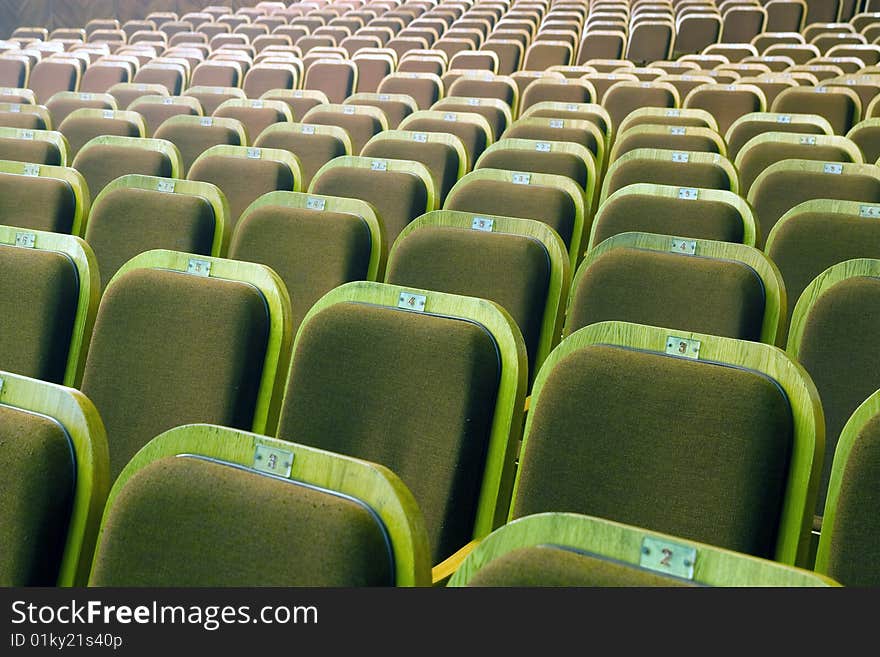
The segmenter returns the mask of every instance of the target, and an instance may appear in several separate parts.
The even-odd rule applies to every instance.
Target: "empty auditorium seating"
[[[217,145],[244,146],[248,145],[248,136],[244,126],[239,120],[200,116],[178,115],[169,118],[162,122],[153,134],[153,138],[165,140],[175,145],[180,153],[182,160],[181,176],[185,176],[196,159],[204,152],[210,148]]]

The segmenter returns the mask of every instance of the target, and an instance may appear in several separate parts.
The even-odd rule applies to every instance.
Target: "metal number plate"
[[[387,171],[387,161],[373,160],[371,163],[371,170],[376,171]]]
[[[678,193],[678,198],[685,200],[695,200],[699,198],[699,192],[697,188],[679,188]]]
[[[525,173],[514,173],[511,179],[514,184],[526,185],[530,184],[531,174]]]
[[[696,241],[678,238],[673,238],[671,242],[670,251],[676,253],[690,255],[695,255],[696,251]]]
[[[672,162],[687,163],[689,162],[689,153],[683,152],[672,152]]]
[[[786,124],[790,124],[793,118],[789,115],[782,115],[777,117],[777,119],[776,119],[778,123]]]
[[[38,164],[29,163],[24,166],[23,170],[23,174],[29,176],[39,176],[40,172],[40,165]]]
[[[551,152],[552,147],[551,143],[547,142],[537,142],[534,149],[538,152]]]
[[[494,228],[494,220],[489,218],[479,217],[478,216],[473,218],[472,223],[472,229],[482,231],[488,232],[492,232]]]
[[[114,111],[112,110],[103,110],[102,115],[105,119],[110,119],[114,117]]]
[[[694,359],[698,358],[701,344],[699,340],[690,339],[674,336],[667,336],[665,353],[669,355],[680,356]]]
[[[390,96],[387,94],[380,94],[378,98],[380,100],[378,101],[386,102],[390,100]]]
[[[356,107],[349,105],[343,107],[342,112],[343,110],[343,114],[350,115],[354,115],[356,111]]]
[[[295,98],[303,98],[303,92],[301,91],[294,91],[293,96]]]
[[[478,98],[469,98],[467,102],[469,106],[479,106],[480,104],[480,99]]]
[[[801,136],[799,139],[799,143],[803,145],[809,145],[813,146],[816,145],[817,141],[815,136]]]
[[[862,205],[860,208],[859,216],[863,218],[880,218],[880,206],[875,206]]]
[[[174,101],[173,98],[169,97],[166,97],[162,98],[162,104],[165,105],[172,105]]]
[[[670,127],[669,131],[671,135],[676,135],[680,136],[682,135],[686,135],[687,131],[685,127],[678,126]]]
[[[261,159],[261,148],[248,148],[246,152],[247,158],[252,159]]]
[[[417,132],[413,134],[413,141],[421,143],[427,143],[428,139],[427,133]]]
[[[566,110],[569,111],[573,112],[578,110],[579,109],[577,104],[569,104],[566,106]]]
[[[213,125],[213,118],[211,117],[201,117],[199,121],[200,125],[204,127],[209,127]]]
[[[842,174],[843,170],[843,165],[834,163],[826,163],[823,167],[823,172],[827,174]]]
[[[301,133],[310,135],[315,134],[315,127],[311,125],[303,125],[302,128]]]
[[[35,244],[36,236],[34,233],[24,232],[16,232],[15,237],[15,245],[19,247],[30,248],[34,248]]]
[[[813,90],[817,93],[827,93],[828,91],[826,87],[817,87]]]
[[[444,121],[452,122],[456,122],[457,120],[457,115],[453,113],[446,113],[442,116]]]
[[[419,311],[424,311],[426,303],[426,296],[407,292],[401,292],[399,296],[397,307],[403,309]]]
[[[326,204],[326,200],[321,198],[312,197],[308,197],[306,203],[306,209],[324,211]]]
[[[694,578],[694,569],[698,551],[694,548],[649,536],[645,536],[642,543],[640,562],[641,567],[654,571],[690,580]]]
[[[94,96],[90,93],[81,93],[79,97],[80,97],[81,100],[86,101],[92,101]]]
[[[288,478],[291,474],[294,457],[292,452],[262,445],[258,445],[255,450],[253,468],[258,471],[283,477]]]
[[[20,139],[29,140],[34,140],[34,132],[31,130],[21,130],[17,133]]]
[[[21,106],[18,104],[11,104],[9,108],[9,112],[14,113],[20,113],[21,111]]]
[[[157,190],[161,192],[173,193],[175,189],[175,182],[168,180],[162,180],[157,183]]]
[[[557,128],[555,129],[563,128],[565,124],[564,120],[560,119],[550,119],[549,123],[549,127],[552,128]]]
[[[260,100],[253,100],[251,104],[251,107],[255,109],[260,109],[264,107],[264,101]]]
[[[193,258],[188,261],[186,272],[194,275],[207,277],[210,276],[211,266],[212,263],[210,261]]]

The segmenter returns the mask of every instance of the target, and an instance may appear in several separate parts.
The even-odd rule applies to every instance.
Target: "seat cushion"
[[[410,488],[424,515],[435,564],[471,540],[501,368],[492,336],[479,324],[454,318],[413,313],[397,309],[347,302],[327,307],[301,328],[279,427],[278,437],[379,463],[393,470]]]
[[[244,429],[251,428],[270,323],[263,295],[253,286],[236,281],[194,276],[168,270],[138,269],[126,273],[104,292],[93,332],[81,389],[95,404],[107,428],[112,481],[136,451],[154,437],[167,429],[193,422],[207,422]]]
[[[64,233],[71,233],[76,207],[76,197],[68,181],[53,178],[0,173],[0,224],[22,228]]]
[[[80,119],[75,117],[66,119],[57,129],[67,138],[70,148],[69,152],[71,159],[75,157],[87,142],[96,137],[106,135],[129,137],[141,137],[140,132],[135,124],[126,120],[106,119]]]
[[[137,147],[105,144],[93,146],[83,150],[73,161],[73,167],[79,171],[85,179],[92,199],[96,198],[106,185],[118,177],[129,174],[138,174],[168,178],[172,176],[172,164],[167,155],[161,152]]]
[[[427,118],[416,118],[405,123],[405,130],[448,133],[458,136],[464,145],[470,162],[474,163],[486,148],[489,137],[480,125],[463,120],[450,120]],[[457,116],[452,112],[449,116]]]
[[[66,540],[76,481],[76,472],[69,439],[63,427],[51,418],[3,405],[0,409],[0,468],[4,474],[0,481],[0,493],[4,502],[0,507],[0,544],[2,551],[0,558],[0,584],[5,587],[32,586],[52,587],[56,585]]]
[[[691,161],[686,163],[672,162],[670,150],[670,161],[659,161],[655,159],[631,159],[624,162],[617,160],[621,165],[610,170],[606,176],[607,196],[627,185],[638,183],[648,183],[712,189],[731,190],[733,182],[727,172],[721,166],[708,162]]]
[[[480,168],[492,168],[513,171],[521,171],[525,165],[527,170],[532,172],[564,176],[576,182],[581,188],[585,189],[588,181],[588,170],[584,160],[574,154],[562,152],[549,152],[529,151],[511,148],[493,151],[485,154],[480,163]],[[524,157],[528,157],[528,163],[524,162]]]
[[[367,144],[361,154],[366,157],[384,158],[416,161],[424,164],[431,174],[435,181],[435,187],[438,193],[438,201],[442,203],[449,191],[458,179],[459,163],[458,152],[448,144],[411,141],[400,139],[386,139]]]
[[[184,174],[189,171],[193,162],[208,148],[219,145],[243,146],[238,132],[233,129],[215,124],[210,126],[201,126],[162,124],[154,134],[155,138],[168,140],[177,146],[182,158]]]
[[[56,145],[47,141],[12,138],[0,138],[0,159],[5,160],[34,163],[57,166],[61,165],[61,153]]]
[[[546,511],[567,511],[600,517],[768,558],[774,554],[792,444],[792,413],[786,396],[776,382],[757,372],[712,363],[595,344],[571,353],[556,364],[531,408],[532,422],[521,459],[518,491],[513,504],[513,518]]]
[[[393,584],[394,570],[384,529],[372,511],[355,500],[289,481],[283,481],[254,472],[196,458],[169,457],[150,464],[138,471],[120,492],[105,525],[97,551],[98,556],[89,582],[93,586],[131,586],[348,587]]]

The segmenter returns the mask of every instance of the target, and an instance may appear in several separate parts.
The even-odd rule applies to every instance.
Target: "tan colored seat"
[[[761,134],[768,132],[779,132],[798,133],[818,135],[834,135],[833,129],[828,120],[818,115],[810,114],[795,114],[770,112],[747,114],[735,121],[725,134],[729,156],[735,160],[739,152],[748,141]]]
[[[0,196],[0,224],[25,229],[81,235],[88,216],[91,198],[86,180],[78,170],[68,166],[55,166],[13,161],[0,161],[0,184],[3,192]]]
[[[681,104],[678,92],[672,85],[666,83],[648,82],[618,81],[610,86],[602,98],[601,103],[606,109],[611,117],[613,126],[617,127],[634,110],[645,107],[678,108]]]
[[[203,115],[201,104],[197,99],[189,96],[164,96],[157,95],[140,97],[130,104],[131,111],[136,112],[143,117],[145,124],[145,137],[151,137],[165,121],[174,116],[190,116],[199,117]]]
[[[46,58],[35,65],[28,76],[27,86],[34,92],[37,103],[44,104],[56,93],[60,91],[78,91],[81,74],[80,66],[69,60]]]
[[[99,94],[61,91],[55,94],[44,104],[52,116],[52,124],[60,127],[65,118],[73,111],[82,108],[87,108],[105,110],[118,110],[116,100],[112,95],[103,93]]]
[[[464,146],[467,153],[467,161],[466,170],[471,170],[473,165],[485,149],[492,143],[494,138],[492,128],[486,118],[475,112],[454,112],[443,110],[425,110],[412,113],[402,120],[398,129],[420,132],[433,132],[453,134],[459,138]]]
[[[218,145],[243,146],[248,145],[248,137],[245,127],[240,121],[206,116],[170,116],[154,131],[154,138],[166,140],[174,144],[180,152],[182,160],[181,176],[185,176],[198,156],[209,148]]]
[[[311,90],[300,90],[274,89],[264,93],[260,98],[264,100],[279,100],[286,103],[291,109],[295,121],[301,121],[305,114],[314,107],[324,104],[329,104],[329,100],[323,92]]]
[[[691,91],[682,103],[682,107],[706,110],[713,115],[718,123],[719,133],[723,135],[736,120],[744,115],[756,112],[764,112],[767,108],[766,99],[762,90],[756,86],[744,84],[733,84],[731,85],[702,85]]]
[[[151,95],[170,96],[167,88],[162,85],[153,85],[129,83],[119,83],[112,86],[107,92],[116,99],[117,105],[120,110],[127,110],[130,105],[136,100],[145,96]]]
[[[70,157],[74,159],[80,150],[87,142],[96,137],[107,135],[135,138],[145,137],[146,127],[143,117],[133,111],[120,111],[109,109],[96,109],[82,108],[73,111],[58,125],[58,129],[68,140],[70,147]]]
[[[418,110],[418,106],[415,100],[411,96],[404,94],[366,93],[353,93],[343,101],[342,105],[366,105],[376,107],[382,110],[386,117],[389,129],[396,129],[400,122],[407,116]]]
[[[292,122],[293,116],[288,105],[280,101],[231,99],[223,102],[212,114],[215,118],[225,118],[237,120],[245,127],[248,137],[248,142],[253,143],[266,128],[277,123]]]
[[[619,133],[609,154],[609,164],[624,153],[640,148],[717,153],[723,156],[727,155],[726,145],[718,132],[706,127],[698,127],[681,125],[643,124],[630,127]]]
[[[321,125],[283,122],[271,125],[262,132],[253,143],[254,147],[287,150],[298,158],[302,180],[301,189],[307,189],[313,177],[322,166],[334,158],[351,154],[352,147],[350,138],[344,129],[333,125]]]
[[[388,129],[387,117],[381,109],[368,105],[321,104],[314,107],[306,112],[300,121],[307,123],[336,126],[345,130],[351,139],[352,155],[358,155],[365,145],[375,134]]]
[[[69,159],[69,146],[66,139],[59,131],[29,130],[16,128],[0,127],[0,160],[15,161],[56,166],[67,166]]]

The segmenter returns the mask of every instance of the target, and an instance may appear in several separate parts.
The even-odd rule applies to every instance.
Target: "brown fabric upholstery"
[[[570,196],[560,189],[535,185],[522,185],[504,181],[478,180],[461,187],[448,197],[444,207],[446,209],[477,213],[483,213],[539,220],[549,225],[555,230],[566,245],[570,245],[573,234],[576,207]]]
[[[733,367],[596,344],[572,353],[554,367],[539,396],[531,405],[532,424],[520,462],[520,476],[513,516],[518,517],[545,511],[567,511],[596,516],[768,558],[774,554],[792,443],[792,417],[788,400],[775,382],[759,373]]]
[[[258,99],[265,93],[271,90],[278,89],[292,89],[296,82],[294,74],[289,70],[282,68],[259,67],[255,67],[249,70],[245,77],[242,87],[247,97],[253,99]]]
[[[73,190],[66,181],[54,178],[33,176],[25,177],[13,174],[0,173],[0,224],[22,228],[67,233],[71,232],[76,206],[76,201]]]
[[[513,91],[510,85],[504,81],[497,81],[466,77],[461,77],[453,82],[446,91],[446,96],[470,97],[493,98],[499,99],[505,102],[509,105],[513,105],[514,99]]]
[[[418,118],[406,122],[405,126],[407,130],[433,132],[443,132],[456,135],[462,140],[471,162],[475,162],[486,148],[489,137],[480,125],[463,120],[449,121],[443,119],[423,118]]]
[[[521,113],[526,109],[539,102],[550,101],[570,103],[589,103],[594,102],[589,89],[581,85],[564,83],[558,80],[550,81],[537,81],[526,88],[521,99],[520,108]]]
[[[550,262],[546,248],[536,239],[519,235],[427,226],[410,234],[400,242],[388,266],[385,282],[487,299],[495,301],[509,312],[522,332],[528,355],[529,372],[534,373],[534,358],[540,336],[544,311],[549,292]]]
[[[729,136],[727,142],[729,158],[734,159],[745,144],[754,137],[767,132],[790,132],[821,135],[825,134],[820,127],[814,124],[797,122],[793,120],[787,123],[780,122],[774,119],[769,120],[751,120],[746,123],[741,123]]]
[[[80,172],[85,179],[93,200],[107,184],[118,177],[128,174],[140,174],[161,177],[171,177],[171,162],[165,154],[147,149],[121,145],[99,145],[86,148],[75,157],[72,166]]]
[[[640,148],[663,149],[715,153],[719,153],[719,148],[717,142],[708,136],[696,134],[688,129],[684,134],[674,134],[668,130],[648,133],[634,134],[628,130],[619,135],[615,142],[615,153],[618,158],[625,153]]]
[[[306,73],[303,88],[322,91],[326,94],[331,103],[340,103],[353,92],[356,81],[356,70],[349,66],[348,62],[336,61],[329,61],[323,62],[319,61],[312,64]]]
[[[870,203],[880,202],[880,180],[864,175],[843,175],[789,171],[780,171],[763,179],[761,184],[753,184],[749,193],[750,201],[756,220],[765,239],[781,216],[801,202],[816,199],[833,199],[859,201]]]
[[[880,258],[880,223],[857,216],[815,212],[805,212],[779,225],[772,244],[767,250],[767,254],[778,267],[784,281],[789,301],[789,318],[796,302],[804,290],[814,278],[833,265],[854,258]]]
[[[876,483],[880,478],[880,415],[875,415],[861,430],[845,467],[835,515],[827,574],[846,587],[875,587],[880,585],[880,569],[874,554],[880,527],[876,511],[880,502]]]
[[[377,91],[379,85],[384,78],[393,72],[393,66],[385,59],[359,56],[352,60],[358,68],[357,92],[373,93]]]
[[[298,98],[294,97],[277,95],[271,92],[267,92],[264,97],[264,100],[278,100],[286,103],[291,109],[295,121],[300,121],[308,110],[321,104],[321,101],[310,97],[302,97]]]
[[[89,583],[93,586],[216,586],[341,587],[393,584],[393,565],[384,529],[369,509],[354,500],[292,482],[278,480],[257,473],[199,459],[169,457],[150,464],[135,474],[121,491],[111,510],[97,551],[98,557]]]
[[[528,159],[527,168],[531,172],[558,175],[572,179],[582,188],[586,188],[588,180],[588,170],[584,160],[573,154],[557,151],[543,152],[512,148],[493,151],[485,154],[480,163],[480,168],[492,168],[513,171],[521,171],[526,163],[524,159]]]
[[[292,191],[295,183],[293,175],[289,167],[285,163],[266,159],[248,159],[240,157],[223,155],[215,155],[196,162],[190,169],[187,179],[212,183],[221,189],[229,202],[230,212],[230,228],[234,228],[236,222],[247,207],[260,196],[271,191]]]
[[[129,82],[129,74],[126,68],[122,66],[106,65],[91,65],[84,73],[79,87],[79,91],[85,93],[107,93],[110,88],[116,84]]]
[[[500,368],[494,340],[483,326],[467,321],[357,303],[340,303],[323,310],[300,329],[278,433],[279,437],[383,464],[396,473],[410,489],[424,514],[434,562],[439,562],[471,539],[486,450],[495,405]]]
[[[588,121],[598,126],[603,134],[607,135],[610,127],[602,114],[585,109],[580,110],[558,109],[537,109],[530,112],[529,116],[539,118],[556,118]]]
[[[583,145],[596,155],[598,150],[598,145],[594,133],[571,124],[563,119],[562,127],[552,127],[548,121],[546,125],[526,124],[514,122],[504,134],[504,138],[518,138],[545,141],[567,141]]]
[[[187,173],[196,159],[207,149],[216,145],[222,145],[243,146],[240,139],[238,132],[228,127],[216,125],[206,126],[189,124],[183,125],[163,124],[158,127],[154,134],[154,138],[167,140],[176,145],[181,154],[183,165],[183,174]]]
[[[178,95],[183,91],[185,84],[185,75],[182,69],[147,64],[139,69],[132,81],[139,84],[156,84],[161,85],[168,90],[169,95]]]
[[[0,141],[0,160],[5,160],[52,165],[61,165],[61,154],[57,146],[50,142],[38,140],[32,140],[2,137]]]
[[[487,120],[492,130],[492,135],[494,140],[498,140],[507,127],[507,118],[502,109],[488,105],[471,105],[466,102],[459,102],[455,101],[441,100],[432,107],[433,110],[448,112],[468,112],[481,115]]]
[[[404,74],[388,77],[380,83],[377,89],[378,93],[387,94],[407,94],[415,100],[419,110],[427,110],[441,97],[442,91],[434,79],[410,77]]]
[[[56,95],[45,103],[45,107],[49,110],[52,120],[54,126],[59,126],[59,131],[63,122],[71,112],[81,108],[112,109],[103,99],[84,100],[81,96],[75,97],[68,97],[62,98]],[[70,138],[65,132],[66,137]]]
[[[0,507],[0,543],[3,547],[0,557],[0,585],[5,587],[20,586],[55,587],[64,550],[75,483],[75,465],[72,461],[71,445],[63,428],[52,419],[6,406],[0,406],[0,469],[3,473],[0,486],[3,503]]]
[[[830,162],[853,162],[848,152],[838,145],[812,145],[783,143],[775,140],[751,146],[743,153],[738,167],[742,194],[745,196],[756,178],[765,170],[775,163],[787,159],[797,159]]]
[[[332,159],[346,154],[344,144],[334,136],[315,134],[305,134],[301,132],[287,131],[262,134],[253,142],[254,147],[287,150],[299,158],[302,177],[302,190],[308,189],[314,175],[321,167]]]
[[[876,163],[880,156],[880,129],[878,126],[858,125],[846,136],[853,141],[862,151],[865,163]]]
[[[151,102],[147,103],[139,103],[135,109],[144,119],[146,124],[146,137],[152,137],[164,121],[175,116],[182,115],[197,116],[197,111],[189,105],[179,104],[167,104],[160,102]]]
[[[215,61],[205,61],[193,69],[189,86],[238,87],[241,81],[239,78],[239,70],[227,63]]]
[[[692,586],[691,583],[600,556],[556,545],[536,545],[512,550],[492,560],[480,568],[469,581],[468,586],[475,587],[666,587]]]
[[[834,93],[833,88],[829,88],[827,93],[817,93],[811,88],[798,88],[778,96],[772,107],[772,112],[798,112],[818,115],[828,119],[836,135],[845,135],[854,124],[858,115],[856,105],[850,97],[841,93]]]
[[[458,179],[459,159],[457,151],[451,146],[441,143],[419,142],[400,139],[386,139],[369,143],[364,148],[361,154],[366,157],[384,158],[417,161],[425,165],[431,173],[435,181],[435,186],[438,192],[438,199],[440,203],[444,201],[449,191]]]
[[[368,140],[383,129],[378,119],[365,114],[345,114],[341,112],[319,112],[308,117],[307,123],[322,125],[333,125],[343,128],[350,136],[352,143],[352,155],[359,155]]]
[[[23,88],[27,80],[28,68],[24,61],[0,58],[0,85],[7,88]]]
[[[137,254],[152,249],[167,249],[197,254],[210,255],[216,227],[213,209],[209,202],[201,197],[130,188],[120,188],[109,193],[91,209],[85,237],[96,254],[103,288],[122,265]]]
[[[201,103],[204,116],[211,116],[214,112],[224,101],[240,97],[229,92],[217,91],[212,89],[206,90],[195,90],[189,89],[184,92],[184,95],[196,98]]]
[[[156,92],[148,88],[142,89],[137,85],[133,85],[125,87],[112,89],[112,93],[108,90],[115,99],[119,110],[127,110],[131,104],[137,99],[146,95],[152,95]]]
[[[331,168],[314,180],[310,191],[319,194],[361,199],[370,203],[376,208],[383,227],[384,247],[386,252],[402,229],[411,221],[426,211],[427,205],[427,191],[421,178],[412,173],[389,171],[374,172],[370,170],[344,167]]]
[[[566,327],[566,335],[589,324],[607,320],[618,320],[755,341],[760,340],[765,304],[765,290],[759,275],[751,267],[739,262],[628,248],[610,249],[593,261],[572,293]],[[644,294],[646,284],[652,289],[652,294]]]
[[[818,390],[825,416],[825,457],[816,514],[821,514],[824,506],[832,458],[841,431],[846,421],[860,403],[880,387],[880,351],[876,338],[876,318],[880,308],[880,279],[865,277],[854,277],[835,284],[818,299],[809,312],[797,357],[812,378]]]
[[[667,162],[651,159],[632,159],[609,171],[606,176],[608,196],[627,185],[638,183],[649,183],[700,188],[727,190],[731,189],[731,181],[726,171],[719,166],[710,162],[673,162],[671,158],[672,151],[668,151],[671,157]]]
[[[206,422],[245,429],[251,428],[270,323],[263,297],[253,286],[236,281],[200,277],[159,269],[140,269],[129,272],[104,291],[90,345],[81,390],[95,403],[108,432],[111,480],[115,478],[135,452],[155,436],[175,426],[195,422]]]
[[[28,81],[28,88],[34,91],[36,104],[44,104],[56,93],[60,91],[75,91],[78,80],[78,69],[74,63],[48,59],[40,62],[32,68]]]
[[[20,112],[0,111],[0,125],[7,127],[35,130],[45,130],[49,128],[44,121],[39,115],[26,112]]]
[[[571,65],[572,52],[556,42],[544,42],[536,41],[526,51],[523,62],[522,70],[535,71],[543,71],[552,66],[559,65]]]
[[[89,118],[69,117],[58,126],[58,130],[66,137],[69,143],[69,156],[72,160],[87,142],[96,137],[104,135],[132,137],[141,137],[136,125],[126,120],[111,118]]]
[[[391,130],[396,129],[401,121],[407,116],[412,113],[412,106],[408,103],[390,98],[383,99],[379,98],[358,98],[356,104],[377,107],[383,111],[388,121],[388,126]]]
[[[609,88],[602,99],[602,104],[608,112],[615,127],[620,125],[621,121],[634,110],[644,107],[652,107],[671,108],[676,106],[675,98],[668,89],[661,87],[634,85],[627,83],[615,85]]]
[[[333,288],[346,282],[365,279],[370,259],[371,235],[364,220],[353,214],[292,208],[270,205],[255,210],[242,220],[237,227],[229,248],[229,258],[257,262],[270,266],[283,280],[290,295],[292,310],[291,325],[294,335],[306,313],[318,299]]]
[[[274,108],[268,107],[257,108],[253,107],[231,107],[227,106],[216,110],[213,115],[215,117],[236,119],[244,125],[247,133],[249,142],[253,143],[266,128],[275,123],[287,121],[286,116]]]
[[[596,217],[594,245],[616,234],[631,231],[637,231],[711,240],[742,243],[744,235],[742,215],[730,204],[702,199],[688,200],[642,194],[618,197],[607,201],[602,205],[602,213]]]
[[[63,383],[74,325],[79,291],[77,269],[68,256],[57,252],[18,248],[4,245],[0,249],[0,301],[2,308],[0,315],[0,371],[7,371],[56,383]]]
[[[627,58],[641,67],[651,62],[666,59],[674,40],[675,34],[675,28],[670,24],[663,22],[655,22],[647,21],[633,26],[629,34],[629,41],[627,51]]]

